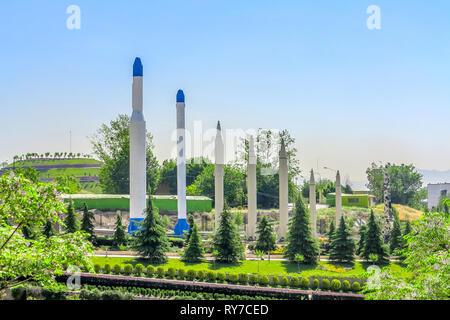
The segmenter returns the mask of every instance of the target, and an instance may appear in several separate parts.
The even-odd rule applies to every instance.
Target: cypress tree
[[[73,208],[73,202],[71,201],[68,206],[67,210],[67,214],[64,221],[65,226],[64,228],[67,234],[68,233],[73,233],[79,230],[80,226],[79,227],[79,222],[76,214]]]
[[[167,261],[167,258],[165,254],[170,248],[170,244],[167,236],[165,227],[163,225],[159,215],[152,202],[151,197],[149,197],[146,213],[146,216],[142,224],[142,230],[136,232],[135,247],[139,253],[153,263],[163,263]]]
[[[89,234],[91,236],[89,237],[91,241],[94,239],[94,225],[93,221],[95,220],[93,212],[89,212],[86,202],[83,205],[83,214],[82,219],[81,230]]]
[[[342,215],[338,229],[336,231],[331,244],[331,248],[329,258],[331,261],[335,261],[341,263],[353,263],[354,261],[355,244],[351,237],[350,232],[349,232],[345,223],[344,217]]]
[[[403,245],[403,238],[401,230],[400,222],[397,215],[395,215],[394,220],[393,228],[390,235],[390,251],[392,255],[396,249],[402,249]]]
[[[297,195],[294,214],[290,220],[289,229],[287,236],[287,241],[288,243],[285,250],[286,254],[285,255],[289,260],[294,261],[297,254],[302,255],[306,264],[316,264],[319,253],[319,247],[317,242],[314,238],[313,239],[309,213],[302,200],[300,195]]]
[[[330,252],[331,248],[332,241],[334,237],[335,233],[335,223],[333,219],[330,224],[330,229],[327,235],[328,237],[328,241],[326,247],[325,247],[327,252]]]
[[[118,247],[121,245],[125,245],[127,241],[127,236],[125,230],[125,228],[122,223],[122,218],[121,214],[117,211],[116,219],[115,230],[113,238],[113,242],[116,247]]]
[[[194,215],[191,213],[189,213],[187,221],[189,226],[189,230],[185,231],[185,245],[188,245],[190,236],[191,236],[193,226],[195,225]]]
[[[244,252],[244,246],[238,233],[236,225],[234,224],[233,217],[228,207],[225,207],[223,211],[220,215],[219,226],[216,233],[214,237],[213,244],[214,248],[217,252],[216,260],[220,262],[231,263],[235,263],[243,256]]]
[[[356,251],[356,253],[358,256],[362,254],[364,247],[364,243],[366,235],[367,230],[367,226],[365,225],[361,225],[359,229],[359,239]]]
[[[191,234],[189,238],[189,241],[184,253],[183,258],[185,261],[192,262],[200,262],[203,257],[204,253],[204,249],[201,237],[198,231],[198,226],[194,223],[191,227],[190,225],[191,230]]]
[[[364,243],[364,249],[361,256],[369,262],[369,254],[376,254],[378,257],[378,262],[384,264],[389,263],[389,256],[388,247],[383,244],[383,240],[379,224],[376,220],[372,209],[370,216],[369,221],[367,225],[367,230]]]
[[[257,226],[257,230],[258,236],[255,248],[256,249],[267,253],[276,249],[277,248],[276,243],[276,236],[273,229],[272,225],[268,222],[267,216],[264,215],[260,221]]]
[[[51,236],[55,236],[57,233],[54,227],[52,222],[48,220],[47,220],[43,228],[43,230],[42,232],[46,238],[50,238]]]

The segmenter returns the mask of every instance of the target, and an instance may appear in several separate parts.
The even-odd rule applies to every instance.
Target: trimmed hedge
[[[359,282],[353,282],[353,283],[351,287],[351,288],[353,292],[357,292],[361,290],[361,286]]]
[[[272,279],[272,285],[276,287],[279,285],[280,280],[278,276],[273,276]]]
[[[289,281],[289,285],[292,287],[298,287],[300,283],[299,278],[297,276],[293,276],[291,277],[290,277]]]
[[[336,279],[333,279],[331,283],[331,289],[334,291],[338,291],[340,290],[342,285],[340,280]]]
[[[213,293],[235,295],[235,294],[242,295],[272,297],[287,299],[307,299],[311,294],[312,300],[321,300],[325,299],[330,300],[360,300],[365,298],[361,295],[345,293],[321,292],[264,287],[258,287],[211,283],[205,283],[174,280],[143,278],[129,276],[99,275],[85,273],[81,273],[81,283],[99,286],[115,286],[147,288],[170,290],[190,291],[206,293]],[[56,281],[65,283],[70,274],[66,273],[62,276],[57,276]],[[237,273],[235,278],[239,279]]]
[[[320,284],[318,279],[314,279],[313,281],[312,288],[314,289],[318,289]]]
[[[321,289],[326,290],[328,290],[330,287],[330,281],[327,279],[322,279],[321,288]]]
[[[310,279],[307,277],[302,277],[300,282],[300,286],[305,289],[308,289],[310,286]]]
[[[151,265],[148,265],[146,269],[146,272],[147,276],[151,277],[154,276],[155,272],[155,267]]]
[[[249,273],[240,273],[239,276],[239,283],[244,284],[248,284],[250,278],[248,274]]]
[[[351,288],[350,282],[348,280],[344,280],[342,284],[343,286],[343,290],[345,291],[349,291]]]

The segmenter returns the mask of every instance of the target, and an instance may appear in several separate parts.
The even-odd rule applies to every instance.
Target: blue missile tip
[[[180,102],[184,103],[185,102],[185,98],[184,93],[182,90],[178,90],[176,98],[176,101],[177,103]]]
[[[143,76],[143,68],[141,60],[139,57],[136,57],[136,58],[133,65],[133,76]]]

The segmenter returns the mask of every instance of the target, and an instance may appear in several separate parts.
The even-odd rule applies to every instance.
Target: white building
[[[437,184],[429,184],[427,185],[428,197],[428,207],[430,210],[438,205],[441,198],[444,197],[450,197],[450,183],[439,183]]]

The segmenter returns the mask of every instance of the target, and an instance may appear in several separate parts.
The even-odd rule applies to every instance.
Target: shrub
[[[269,279],[267,275],[262,275],[259,279],[259,284],[263,286],[267,286],[265,285],[269,284]]]
[[[126,275],[129,275],[133,273],[133,265],[129,264],[127,264],[124,266],[124,270],[123,270]]]
[[[156,272],[158,277],[160,278],[164,277],[165,271],[163,267],[161,266],[157,268]]]
[[[238,282],[239,278],[239,275],[235,273],[232,273],[228,275],[228,281],[234,283]]]
[[[217,273],[213,271],[208,271],[207,273],[207,277],[208,281],[215,282],[215,281],[217,277]]]
[[[135,267],[135,273],[139,275],[141,275],[144,269],[144,265],[140,264],[137,264]]]
[[[196,276],[199,281],[203,281],[205,278],[205,271],[201,270],[199,270],[198,272],[197,270],[197,274]]]
[[[100,300],[102,295],[101,296],[101,292],[96,288],[92,289],[93,290],[82,289],[80,293],[80,298],[84,300]]]
[[[319,281],[318,279],[314,279],[312,284],[312,288],[314,289],[318,289],[319,287]]]
[[[175,268],[171,267],[167,270],[167,273],[166,273],[169,278],[173,278],[175,277],[177,272]]]
[[[305,289],[308,289],[310,285],[310,279],[307,277],[302,277],[300,282],[300,286]]]
[[[279,285],[280,280],[278,276],[273,276],[272,279],[272,285],[276,287]]]
[[[121,265],[115,264],[113,268],[113,273],[115,274],[119,274],[122,272],[122,268]]]
[[[337,279],[333,279],[331,283],[331,289],[334,291],[339,291],[342,285],[340,280]]]
[[[299,278],[296,276],[292,276],[289,280],[289,285],[293,287],[298,287],[300,283]]]
[[[255,285],[257,284],[259,279],[259,275],[257,274],[253,274],[251,275],[249,280],[250,284]]]
[[[343,286],[343,290],[345,291],[349,291],[351,287],[350,282],[348,280],[344,280],[342,284]]]
[[[104,268],[104,272],[108,274],[109,273],[111,272],[111,265],[107,263],[108,264],[105,264]]]
[[[283,286],[287,286],[289,282],[288,278],[285,276],[284,275],[281,279],[280,284]]]
[[[355,283],[354,281],[351,287],[352,291],[357,292],[361,290],[361,286],[360,283],[355,281]]]
[[[330,281],[327,279],[322,279],[321,288],[322,289],[326,290],[330,288]]]
[[[95,273],[99,273],[101,269],[101,268],[100,264],[95,264],[94,267]]]
[[[185,278],[186,274],[186,270],[184,269],[179,269],[178,271],[177,278],[181,280]]]
[[[147,276],[152,277],[155,273],[155,267],[151,265],[148,265],[146,269]]]
[[[239,282],[242,284],[247,284],[249,281],[249,277],[248,273],[240,273],[239,276]]]
[[[196,274],[197,275],[195,270],[189,269],[187,272],[187,276],[189,280],[194,280],[196,278]]]
[[[218,272],[217,277],[217,279],[221,282],[223,282],[226,278],[226,274],[223,272]]]

